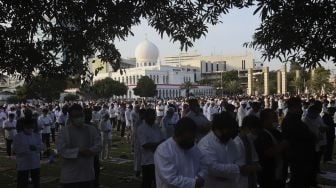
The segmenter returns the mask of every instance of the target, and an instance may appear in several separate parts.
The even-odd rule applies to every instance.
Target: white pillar
[[[277,71],[277,94],[281,94],[281,89],[282,91],[281,86],[282,86],[281,79],[281,72],[279,71]]]
[[[248,83],[247,94],[249,95],[253,95],[253,70],[254,69],[250,68],[248,70]]]
[[[286,94],[287,92],[287,77],[286,68],[286,64],[283,64],[281,68],[281,72],[282,84],[282,94]]]
[[[263,70],[264,78],[264,95],[267,96],[269,95],[269,67],[264,67],[264,72]]]

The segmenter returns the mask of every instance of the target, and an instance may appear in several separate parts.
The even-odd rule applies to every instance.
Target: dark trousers
[[[27,188],[29,183],[29,172],[32,180],[33,188],[39,188],[40,186],[40,169],[38,168],[39,169],[35,169],[23,171],[18,171],[17,174],[17,188]]]
[[[100,168],[99,155],[95,155],[94,160],[94,166],[95,176],[95,180],[93,182],[93,186],[94,188],[98,188],[100,187],[99,182]]]
[[[13,141],[14,140],[6,139],[5,138],[6,146],[6,151],[8,156],[11,156],[12,151],[11,148]]]
[[[327,143],[325,152],[324,157],[324,162],[329,161],[333,160],[332,159],[334,144],[334,138],[329,138],[328,140],[327,138]]]
[[[112,126],[113,129],[114,127],[115,129],[117,122],[116,118],[110,118],[110,122]]]
[[[117,131],[120,131],[121,125],[121,121],[119,120],[117,120]]]
[[[121,121],[121,135],[120,133],[121,137],[124,137],[125,134],[126,122]]]
[[[50,142],[50,133],[42,133],[42,141],[45,145],[47,149],[46,151],[46,155],[49,156]]]
[[[87,181],[89,182],[80,182],[72,183],[62,184],[61,187],[64,188],[94,188],[94,184],[93,186],[94,183],[91,181]]]
[[[51,128],[51,134],[52,142],[55,143],[55,128]]]
[[[290,167],[291,171],[291,181],[289,185],[289,188],[309,188],[314,182],[314,167],[313,161],[308,162],[298,161],[299,162],[295,162],[291,163]]]
[[[153,188],[157,187],[155,185],[155,168],[154,164],[149,164],[151,165],[143,165],[142,168],[142,186],[140,187],[145,188]]]

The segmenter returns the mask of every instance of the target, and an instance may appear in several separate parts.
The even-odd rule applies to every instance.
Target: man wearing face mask
[[[63,163],[61,171],[60,180],[61,185],[62,183],[62,188],[93,188],[93,182],[95,178],[94,163],[94,156],[100,152],[102,147],[101,140],[98,131],[95,127],[84,124],[85,120],[82,107],[78,104],[73,104],[68,110],[69,115],[69,119],[67,122],[67,124],[60,134],[57,143],[57,148],[58,152],[63,159]]]
[[[288,111],[282,123],[282,131],[284,139],[289,143],[288,156],[289,164],[291,171],[291,181],[288,188],[309,188],[312,180],[315,181],[313,175],[313,170],[315,151],[315,145],[316,139],[315,135],[311,132],[306,124],[302,122],[301,118],[302,116],[302,103],[300,98],[293,97],[288,100],[287,105]]]
[[[22,131],[15,135],[13,145],[14,152],[16,153],[17,180],[17,188],[24,188],[28,187],[29,183],[29,173],[32,180],[33,188],[40,188],[40,152],[42,148],[42,142],[41,138],[39,134],[34,132],[34,128],[36,124],[35,120],[26,118],[22,120]]]
[[[232,139],[235,134],[235,130],[237,126],[237,122],[230,114],[226,112],[222,112],[222,113],[214,116],[212,127],[212,131],[202,138],[198,144],[198,146],[201,151],[205,156],[207,160],[208,175],[205,179],[205,188],[220,188],[224,187],[237,188],[239,187],[239,182],[241,174],[245,176],[255,173],[256,169],[255,165],[245,165],[241,154],[238,149],[237,146]]]
[[[156,123],[155,125],[156,115],[155,110],[151,109],[147,109],[145,114],[143,123],[138,127],[137,134],[138,139],[141,146],[141,155],[142,177],[142,188],[148,188],[155,187],[155,174],[154,157],[154,153],[158,145],[163,141],[163,137],[161,133],[160,129]]]
[[[189,118],[185,117],[179,120],[174,131],[174,135],[160,145],[157,149],[154,156],[156,179],[156,184],[158,188],[198,188],[203,187],[204,183],[204,177],[206,176],[207,172],[204,155],[203,155],[195,144],[196,130],[196,124]]]
[[[281,133],[278,129],[278,118],[277,114],[274,110],[270,109],[266,109],[261,112],[260,116],[263,129],[258,135],[258,136],[254,143],[257,152],[259,157],[259,162],[262,168],[258,175],[258,181],[260,188],[283,188],[286,186],[287,168],[287,164],[285,158],[285,154],[288,147],[288,143],[283,140]]]

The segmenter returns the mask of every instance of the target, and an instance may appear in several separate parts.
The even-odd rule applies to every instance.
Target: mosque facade
[[[153,80],[156,85],[157,89],[157,98],[161,98],[163,99],[181,97],[186,96],[186,92],[183,86],[185,82],[189,82],[193,84],[193,86],[190,91],[190,93],[196,96],[199,95],[207,96],[214,95],[215,92],[213,86],[200,85],[196,84],[197,79],[197,75],[200,74],[197,69],[191,69],[187,67],[170,65],[166,64],[162,64],[158,61],[159,57],[159,51],[158,47],[147,39],[137,45],[135,52],[135,61],[133,66],[127,66],[130,68],[125,68],[120,71],[115,72],[107,67],[104,71],[99,73],[94,77],[94,81],[108,77],[125,84],[128,88],[127,95],[123,96],[123,98],[136,98],[140,97],[135,95],[133,90],[136,86],[139,79],[143,76],[147,76]],[[127,63],[125,64],[131,65],[130,60],[127,61],[123,61]]]

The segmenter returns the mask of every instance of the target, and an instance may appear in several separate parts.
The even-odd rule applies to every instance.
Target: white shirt
[[[202,138],[198,144],[198,146],[201,151],[206,157],[209,173],[205,181],[205,188],[219,188],[226,187],[235,188],[239,187],[240,171],[239,166],[243,164],[242,156],[233,140],[230,139],[226,144],[222,143],[215,135],[212,131]]]
[[[83,157],[79,155],[80,148],[86,148],[96,153],[100,153],[102,145],[100,136],[97,129],[92,126],[86,125],[82,127],[75,127],[67,125],[61,132],[57,140],[57,150],[60,155],[63,159],[63,161],[60,178],[60,183],[70,183],[91,181],[95,179],[94,165],[94,156],[87,157]]]
[[[112,126],[109,119],[105,120],[102,120],[99,125],[99,129],[101,133],[102,140],[107,140],[112,139],[112,134],[111,129],[112,131]]]
[[[3,121],[6,120],[7,116],[5,112],[4,111],[0,111],[0,125],[3,125]]]
[[[16,166],[18,171],[21,171],[35,169],[40,168],[40,152],[42,148],[42,142],[41,138],[39,134],[33,133],[30,135],[25,134],[24,132],[19,132],[21,133],[16,134],[14,138],[13,145],[13,149],[16,154]],[[36,151],[31,151],[29,147],[31,145],[32,145],[36,147]]]
[[[241,106],[238,108],[237,117],[239,127],[243,126],[242,125],[243,119],[245,118],[246,114],[246,109]]]
[[[155,124],[152,127],[148,125],[144,120],[143,123],[138,127],[137,132],[137,136],[139,140],[139,142],[141,146],[141,165],[145,165],[154,164],[154,152],[150,150],[143,148],[143,144],[144,145],[147,143],[157,143],[163,140],[163,136],[161,132],[159,127]]]
[[[49,115],[47,114],[45,117],[43,114],[39,116],[38,120],[38,124],[39,128],[43,129],[42,130],[42,134],[46,134],[51,133],[51,129],[52,121]]]
[[[16,133],[16,125],[17,121],[16,120],[8,121],[10,120],[5,120],[3,123],[3,127],[1,128],[5,129],[5,138],[9,140],[13,140]]]
[[[112,108],[113,107],[109,107],[109,112],[110,118],[116,118],[116,111],[114,107]]]
[[[218,113],[218,108],[215,106],[209,106],[207,112],[207,117],[209,121],[212,121],[213,119],[214,114]]]
[[[164,105],[157,105],[156,108],[156,113],[157,117],[163,117],[164,116],[164,112],[165,108]]]
[[[198,176],[205,177],[207,172],[204,155],[200,151],[197,146],[195,146],[188,150],[184,150],[179,147],[172,137],[168,139],[157,147],[154,157],[156,180],[156,187],[161,188],[194,188],[197,175]]]
[[[129,109],[128,108],[125,112],[125,116],[126,126],[128,127],[132,126],[132,121],[131,112],[133,112]]]

